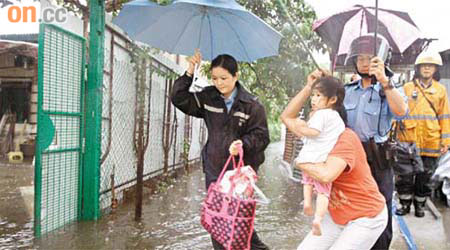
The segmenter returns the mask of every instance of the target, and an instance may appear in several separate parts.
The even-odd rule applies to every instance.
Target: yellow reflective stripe
[[[406,120],[437,120],[437,117],[433,115],[408,115],[403,119]]]
[[[423,148],[419,148],[420,152],[429,153],[440,153],[440,149],[435,149]]]

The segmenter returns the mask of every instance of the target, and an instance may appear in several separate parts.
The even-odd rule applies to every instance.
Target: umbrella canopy
[[[353,39],[365,34],[375,32],[376,21],[375,14],[375,8],[357,5],[349,9],[326,18],[316,21],[313,25],[313,30],[319,34],[327,45],[332,48],[332,55],[342,55],[347,53]],[[384,9],[378,9],[378,33],[386,38],[392,48],[394,53],[402,53],[417,40],[421,37],[421,33],[411,18],[408,13]]]
[[[172,53],[176,54],[193,55],[195,48],[199,48],[205,60],[211,60],[220,54],[230,54],[238,60],[250,62],[260,58],[277,55],[282,36],[275,30],[258,17],[244,8],[233,0],[176,0],[168,6],[161,6],[145,0],[136,0],[125,5],[113,22],[126,31],[131,38]]]

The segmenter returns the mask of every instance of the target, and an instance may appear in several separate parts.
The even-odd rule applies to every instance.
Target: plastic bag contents
[[[230,189],[234,186],[231,195],[241,198],[245,199],[253,197],[254,187],[253,189],[254,184],[258,178],[254,170],[249,166],[245,166],[240,168],[240,172],[238,169],[230,170],[226,171],[219,185],[220,187],[220,191],[224,193],[229,193]]]
[[[200,65],[198,64],[196,64],[193,76],[193,81],[189,89],[189,92],[193,93],[197,92],[201,92],[205,87],[211,86],[211,84],[206,80],[200,77],[201,73],[200,72]]]

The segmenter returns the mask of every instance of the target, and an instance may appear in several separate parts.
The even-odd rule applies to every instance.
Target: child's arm
[[[307,123],[303,120],[300,120],[298,128],[298,133],[304,136],[309,137],[315,137],[319,135],[320,133],[320,131],[319,130],[308,127]]]

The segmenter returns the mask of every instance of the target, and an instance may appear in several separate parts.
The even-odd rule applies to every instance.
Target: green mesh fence
[[[39,236],[77,220],[79,216],[81,200],[80,194],[82,145],[83,121],[83,96],[85,41],[80,37],[55,26],[41,23],[39,41],[38,100],[38,124],[35,178],[35,234]]]

